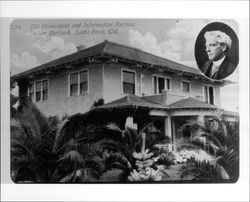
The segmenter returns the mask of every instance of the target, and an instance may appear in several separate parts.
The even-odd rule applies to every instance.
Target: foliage
[[[48,119],[31,103],[28,103],[24,106],[22,106],[22,110],[17,111],[16,118],[17,124],[11,126],[11,164],[12,178],[14,182],[25,181],[47,182],[49,178],[55,167],[56,156],[51,152],[53,147],[53,143],[55,135],[55,131],[50,128]]]
[[[217,180],[221,180],[222,178],[219,170],[216,166],[216,165],[208,161],[201,161],[196,159],[192,157],[193,158],[187,159],[187,162],[182,166],[181,171],[181,178],[183,179],[186,177],[190,178],[194,180],[212,180],[216,181]]]
[[[165,167],[169,167],[169,166],[174,164],[175,156],[172,151],[170,151],[167,149],[163,147],[164,148],[154,147],[151,149],[151,153],[152,151],[154,155],[153,155],[154,157],[158,156],[159,158],[157,162],[160,165],[164,165]]]
[[[17,114],[17,111],[15,107],[14,106],[18,101],[18,97],[12,94],[10,94],[10,112],[11,118],[15,118]]]
[[[225,179],[229,178],[235,180],[238,178],[239,168],[239,122],[237,121],[232,122],[224,118],[220,119],[217,117],[212,117],[214,118],[201,122],[197,121],[195,122],[191,120],[188,124],[189,124],[193,131],[193,134],[191,140],[189,140],[188,144],[182,144],[181,146],[182,150],[184,146],[192,146],[199,149],[203,149],[207,154],[214,157],[214,160],[210,160],[210,163],[214,164],[217,169],[213,170],[214,172],[220,170],[220,176]],[[206,166],[202,166],[197,162],[194,163],[194,159],[191,164],[189,164],[190,167],[200,166],[199,169],[203,168],[205,169],[209,167],[207,162]]]
[[[141,152],[137,153],[138,152],[134,152],[133,155],[134,159],[136,159],[136,163],[137,169],[133,169],[133,170],[128,177],[128,180],[131,181],[157,181],[162,179],[162,177],[160,174],[159,169],[154,169],[153,167],[159,159],[159,157],[157,157],[153,158],[153,153],[149,153],[149,151],[147,148],[145,151],[145,132],[142,137],[143,137],[143,143]]]
[[[91,108],[103,105],[104,104],[104,100],[105,99],[101,98],[96,101],[94,101],[93,106]]]
[[[116,124],[111,123],[107,125],[107,129],[111,131],[116,138],[115,141],[120,143],[111,151],[118,152],[124,156],[128,160],[131,165],[130,171],[130,175],[129,179],[133,181],[137,179],[140,180],[146,180],[159,179],[158,173],[157,168],[155,171],[153,168],[156,162],[156,158],[153,153],[147,153],[149,149],[153,149],[153,146],[158,143],[164,143],[170,140],[166,137],[150,123],[144,127],[138,132],[134,129],[127,127],[123,130]],[[146,136],[144,142],[144,146],[143,143],[143,133]],[[156,174],[158,177],[154,178]],[[125,169],[127,174],[127,169]],[[147,150],[144,149],[147,148]]]

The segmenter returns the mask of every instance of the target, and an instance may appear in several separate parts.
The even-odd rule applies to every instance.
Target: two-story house
[[[104,42],[87,48],[78,47],[78,51],[74,53],[52,61],[16,75],[12,76],[12,80],[17,82],[19,87],[19,94],[24,96],[19,99],[25,99],[25,94],[30,98],[45,115],[56,115],[60,117],[66,114],[70,115],[87,112],[97,99],[104,98],[105,104],[99,108],[119,106],[137,105],[140,107],[147,107],[151,109],[149,115],[163,117],[165,121],[165,132],[174,139],[177,126],[181,124],[190,116],[199,116],[199,117],[212,115],[214,111],[220,109],[220,87],[224,86],[226,81],[214,81],[207,78],[201,74],[198,70],[151,54],[138,49],[115,43],[105,40]]]

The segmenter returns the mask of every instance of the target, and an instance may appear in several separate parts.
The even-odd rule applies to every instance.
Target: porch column
[[[170,133],[172,133],[171,118],[170,116],[169,116],[165,118],[165,136],[167,136],[172,139],[172,134]]]
[[[165,136],[168,136],[173,142],[172,137],[172,130],[171,117],[169,116],[168,115],[165,119]],[[173,149],[171,144],[169,144],[168,149],[172,151]]]
[[[171,120],[172,132],[172,146],[173,144],[172,149],[174,151],[176,151],[176,132],[175,123],[173,119]]]

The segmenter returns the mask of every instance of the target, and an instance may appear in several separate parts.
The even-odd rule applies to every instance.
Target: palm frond
[[[85,161],[79,152],[74,150],[70,150],[72,151],[69,151],[63,155],[63,156],[58,159],[58,162],[65,162],[70,163],[68,162],[74,163],[81,164],[79,165],[84,165],[85,163]]]
[[[188,159],[186,164],[182,166],[181,171],[180,169],[181,174],[181,178],[183,179],[189,176],[193,177],[196,180],[218,180],[222,179],[220,172],[213,164],[208,161],[200,161],[193,158],[189,159]]]
[[[106,128],[113,131],[122,132],[122,131],[116,123],[110,123],[106,125]]]
[[[34,154],[28,147],[21,143],[17,141],[12,140],[11,147],[11,152],[13,156],[24,156],[29,160],[33,159],[34,158]]]
[[[127,170],[131,170],[132,168],[132,166],[128,159],[122,154],[120,153],[112,153],[114,154],[110,154],[105,160],[105,169],[108,170],[112,169],[113,168],[121,169],[127,171]]]

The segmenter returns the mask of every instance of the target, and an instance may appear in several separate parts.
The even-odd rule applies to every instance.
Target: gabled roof
[[[103,42],[93,46],[76,52],[49,62],[26,71],[11,77],[13,79],[18,79],[22,77],[26,77],[32,74],[52,69],[61,70],[59,69],[64,69],[69,65],[78,63],[82,61],[88,61],[92,58],[105,59],[112,57],[115,57],[118,61],[124,60],[124,61],[142,65],[142,67],[153,68],[159,69],[160,68],[165,71],[183,74],[184,75],[196,76],[197,78],[201,78],[210,81],[210,80],[201,74],[199,70],[182,64],[177,63],[167,59],[150,54],[139,49],[130,47],[116,43],[105,40]],[[224,83],[222,82],[216,82],[219,83]]]
[[[106,104],[96,107],[97,108],[102,109],[113,108],[128,107],[132,106],[133,107],[144,107],[148,108],[163,109],[167,108],[167,106],[162,105],[146,100],[142,98],[144,97],[140,97],[133,95],[127,95],[121,98]]]
[[[186,99],[182,99],[173,103],[167,106],[171,109],[193,109],[197,108],[202,109],[219,109],[214,105],[213,105],[200,101],[197,100],[192,98],[188,98]]]

